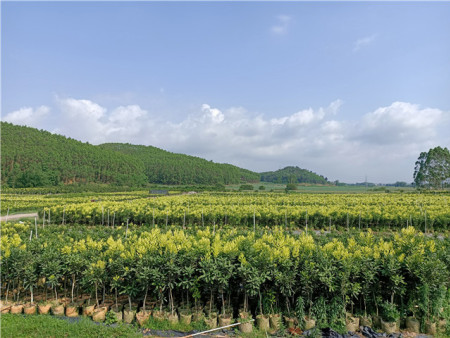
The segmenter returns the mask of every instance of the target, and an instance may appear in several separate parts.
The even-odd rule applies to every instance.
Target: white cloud
[[[151,145],[174,152],[190,154],[219,162],[227,162],[257,171],[274,170],[287,165],[295,165],[312,170],[333,179],[350,182],[363,181],[366,174],[370,181],[379,182],[411,181],[414,163],[420,152],[438,145],[447,146],[449,141],[446,130],[450,130],[450,113],[434,108],[429,108],[406,102],[396,102],[367,113],[357,120],[345,120],[339,117],[343,108],[341,99],[334,101],[325,107],[300,109],[292,114],[275,118],[270,118],[250,112],[241,106],[221,109],[205,103],[198,108],[197,112],[176,123],[164,119],[158,114],[151,114],[137,105],[120,106],[110,110],[92,101],[68,98],[56,100],[58,109],[41,108],[25,108],[7,115],[16,117],[23,116],[22,121],[32,121],[28,116],[43,114],[58,128],[54,131],[70,137],[95,144],[107,142],[123,142]]]
[[[421,109],[419,105],[403,102],[395,102],[387,107],[380,107],[373,112],[366,114],[359,125],[359,138],[367,142],[378,144],[412,142],[420,142],[432,139],[436,136],[436,128],[442,120],[444,114],[440,109],[425,108]]]
[[[57,127],[53,132],[69,135],[74,138],[93,143],[114,142],[127,142],[131,139],[137,141],[136,135],[146,134],[147,127],[151,125],[151,121],[147,118],[147,112],[137,105],[120,106],[114,109],[110,112],[105,108],[98,104],[90,100],[69,98],[57,98],[57,105],[59,108],[59,114],[54,118],[58,120]]]
[[[50,111],[49,107],[44,105],[35,109],[28,107],[24,107],[12,112],[8,113],[3,119],[3,120],[14,124],[21,125],[33,126],[38,128],[43,125],[43,121]]]
[[[358,39],[354,42],[353,49],[354,52],[356,52],[363,48],[372,44],[375,40],[377,36],[376,34],[371,34],[373,35],[363,37]]]
[[[286,34],[287,32],[292,18],[290,16],[284,15],[279,15],[276,17],[277,23],[271,27],[271,31],[273,34],[280,35]]]

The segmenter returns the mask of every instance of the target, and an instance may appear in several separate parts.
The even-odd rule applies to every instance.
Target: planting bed
[[[370,231],[337,233],[318,236],[308,234],[292,235],[277,227],[270,230],[259,229],[255,231],[204,227],[184,230],[175,227],[165,230],[157,227],[133,226],[126,227],[41,225],[30,223],[2,223],[1,252],[2,312],[50,313],[75,317],[85,315],[96,321],[113,321],[137,322],[145,327],[148,320],[167,320],[173,325],[199,325],[206,328],[226,325],[235,320],[242,322],[239,328],[242,332],[252,332],[255,327],[272,332],[286,328],[331,327],[341,332],[358,330],[361,325],[377,327],[385,331],[397,332],[402,328],[432,333],[446,332],[449,313],[449,290],[450,241],[447,233],[438,238],[426,236],[411,227],[379,236]]]

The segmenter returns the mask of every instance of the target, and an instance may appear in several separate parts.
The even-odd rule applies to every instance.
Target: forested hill
[[[82,183],[100,183],[133,186],[139,186],[146,183],[143,163],[127,155],[122,154],[48,132],[28,127],[18,126],[1,121],[1,181],[4,186],[15,187],[52,186],[61,184]]]
[[[138,146],[127,144],[107,144],[96,146],[59,135],[28,127],[18,126],[1,121],[1,182],[6,187],[17,187],[50,186],[77,183],[89,183],[112,184],[124,186],[144,186],[148,183],[175,184],[204,184],[211,185],[259,181],[259,174],[227,164],[218,164],[196,157],[168,152],[154,147]]]
[[[298,167],[289,166],[282,169],[276,171],[266,172],[261,173],[261,181],[263,182],[284,183],[282,184],[293,183],[299,183],[322,184],[328,184],[327,178],[324,177],[305,169],[302,169]]]
[[[219,184],[228,184],[244,182],[259,182],[259,174],[232,165],[215,163],[204,159],[188,155],[172,153],[155,147],[118,143],[108,143],[98,146],[104,149],[116,151],[128,155],[132,156],[137,160],[141,160],[145,168],[145,174],[149,182],[165,184],[206,184],[210,185]]]

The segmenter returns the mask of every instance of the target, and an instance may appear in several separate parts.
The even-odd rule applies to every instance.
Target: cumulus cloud
[[[377,36],[376,34],[371,34],[373,35],[363,37],[358,39],[354,42],[353,49],[354,52],[356,52],[363,48],[372,44],[375,40]]]
[[[3,120],[14,124],[21,125],[33,126],[38,128],[43,125],[41,124],[50,111],[49,107],[44,105],[35,109],[28,107],[24,107],[12,112],[8,113],[3,119]]]
[[[287,32],[292,18],[290,16],[286,15],[278,15],[276,18],[276,24],[271,27],[271,31],[273,34],[280,35],[286,34]]]
[[[127,142],[131,139],[136,140],[136,136],[145,133],[149,122],[146,118],[147,112],[137,105],[119,106],[109,112],[106,108],[90,100],[69,98],[56,98],[59,113],[55,118],[60,121],[55,125],[59,126],[53,132],[69,135],[74,138],[88,141],[92,143],[113,142]]]
[[[373,182],[394,182],[398,180],[411,181],[414,163],[419,153],[437,145],[445,146],[448,141],[445,131],[450,128],[449,112],[405,102],[396,102],[364,114],[357,120],[345,120],[340,115],[344,103],[339,99],[323,107],[302,109],[285,116],[269,118],[249,111],[242,107],[219,108],[206,103],[198,107],[197,111],[178,122],[165,120],[156,112],[150,113],[138,105],[120,106],[109,110],[90,100],[67,98],[57,100],[56,107],[50,115],[49,108],[24,108],[6,115],[10,117],[21,117],[25,124],[31,120],[29,116],[45,116],[57,127],[54,131],[70,137],[95,144],[107,142],[123,142],[151,145],[174,152],[190,154],[219,162],[226,162],[257,171],[275,170],[286,165],[295,165],[312,170],[333,179],[350,182],[363,181],[366,174]]]
[[[393,102],[390,106],[378,108],[373,112],[366,114],[361,121],[358,136],[362,140],[372,143],[379,144],[393,143],[397,144],[401,143],[420,142],[432,139],[436,136],[436,128],[443,118],[443,113],[440,109],[426,108],[421,109],[419,105],[403,102]]]

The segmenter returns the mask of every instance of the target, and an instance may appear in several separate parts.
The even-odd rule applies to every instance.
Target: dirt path
[[[0,221],[4,221],[8,220],[8,221],[21,219],[24,218],[29,218],[38,217],[38,214],[36,213],[23,213],[19,214],[15,214],[6,216],[0,216]]]

